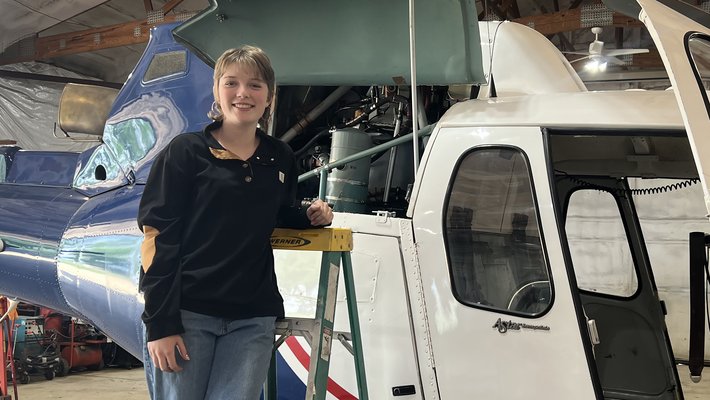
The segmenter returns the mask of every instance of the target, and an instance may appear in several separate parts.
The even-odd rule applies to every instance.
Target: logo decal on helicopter
[[[510,330],[519,330],[524,329],[549,331],[551,327],[543,325],[532,325],[516,322],[511,321],[513,320],[503,321],[500,317],[492,327],[497,329],[499,333],[503,334]]]

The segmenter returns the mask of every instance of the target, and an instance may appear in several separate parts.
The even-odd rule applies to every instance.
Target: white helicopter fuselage
[[[657,232],[642,232],[629,189],[649,186],[639,178],[657,178],[650,186],[667,184],[657,179],[693,179],[698,175],[674,91],[645,91],[588,92],[566,59],[542,36],[527,27],[511,23],[481,24],[482,46],[489,82],[476,99],[458,103],[438,122],[426,146],[406,216],[337,214],[332,226],[352,228],[354,238],[353,262],[370,398],[396,398],[395,389],[412,386],[414,393],[403,398],[434,399],[573,399],[616,398],[681,398],[670,341],[677,359],[687,358],[687,287],[678,278],[656,284],[653,272],[665,276],[688,263],[674,258],[652,265],[646,250],[668,239]],[[288,316],[309,317],[315,308],[318,255],[276,251],[276,266]],[[350,393],[357,393],[351,355],[336,342],[331,363],[331,377]],[[657,216],[687,201],[686,192],[673,192],[675,196],[637,200]],[[307,342],[294,338],[282,353],[291,367],[305,379],[306,370],[295,351]],[[339,295],[334,330],[349,331],[344,297]],[[692,219],[675,230],[685,235],[689,226],[705,227],[703,209]],[[610,195],[613,215],[597,202],[596,191]],[[686,247],[671,241],[669,254],[682,257]],[[591,192],[573,205],[568,201],[577,192]],[[677,212],[682,220],[688,209]],[[619,227],[610,228],[613,219]]]

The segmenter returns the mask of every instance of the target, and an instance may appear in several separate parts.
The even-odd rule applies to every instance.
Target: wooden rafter
[[[491,11],[496,15],[499,19],[504,20],[508,19],[507,14],[499,5],[500,1],[498,0],[491,0],[487,2],[486,3],[484,9],[484,14],[485,16],[486,8]]]
[[[569,9],[574,9],[578,8],[581,4],[582,0],[574,0],[570,5]]]
[[[578,8],[570,10],[518,18],[512,21],[530,26],[544,35],[551,35],[559,33],[583,29],[581,25],[581,9]],[[643,26],[641,22],[637,20],[622,14],[614,12],[611,26],[618,27],[638,27]]]
[[[511,14],[513,18],[520,18],[521,16],[518,3],[518,0],[511,0]]]
[[[34,54],[10,58],[0,56],[0,66],[20,62],[42,60],[62,56],[143,43],[148,41],[150,28],[159,25],[176,21],[184,16],[178,15],[165,15],[162,20],[149,23],[147,19],[143,19],[135,21],[96,28],[41,37],[36,37]]]
[[[163,14],[166,14],[173,10],[176,6],[180,4],[183,0],[171,0],[162,7]]]
[[[571,51],[575,51],[574,47],[567,37],[565,36],[563,32],[557,32],[556,34],[560,42],[560,47],[564,52],[564,50]],[[547,8],[538,0],[534,0],[535,2],[543,13],[543,14],[547,14],[548,12]],[[559,8],[559,4],[555,3],[555,7]],[[546,35],[550,40],[552,35]],[[559,12],[559,9],[555,10]]]

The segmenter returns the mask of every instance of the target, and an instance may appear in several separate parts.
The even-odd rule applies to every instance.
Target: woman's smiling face
[[[233,62],[225,68],[224,73],[219,79],[217,92],[220,106],[224,116],[225,123],[246,126],[256,126],[271,101],[267,84],[254,69]]]

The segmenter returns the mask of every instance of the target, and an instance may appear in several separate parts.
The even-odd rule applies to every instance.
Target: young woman
[[[155,160],[140,204],[138,222],[145,236],[141,251],[143,268],[140,284],[145,300],[145,311],[142,317],[146,328],[148,384],[154,399],[258,399],[268,369],[274,337],[274,321],[284,315],[283,301],[278,291],[269,234],[276,226],[296,228],[318,227],[330,224],[333,214],[327,204],[319,200],[305,210],[296,207],[297,167],[290,146],[263,133],[274,95],[275,79],[269,59],[261,49],[244,46],[228,50],[219,58],[215,66],[213,91],[215,101],[209,115],[215,121],[200,132],[178,135]]]

